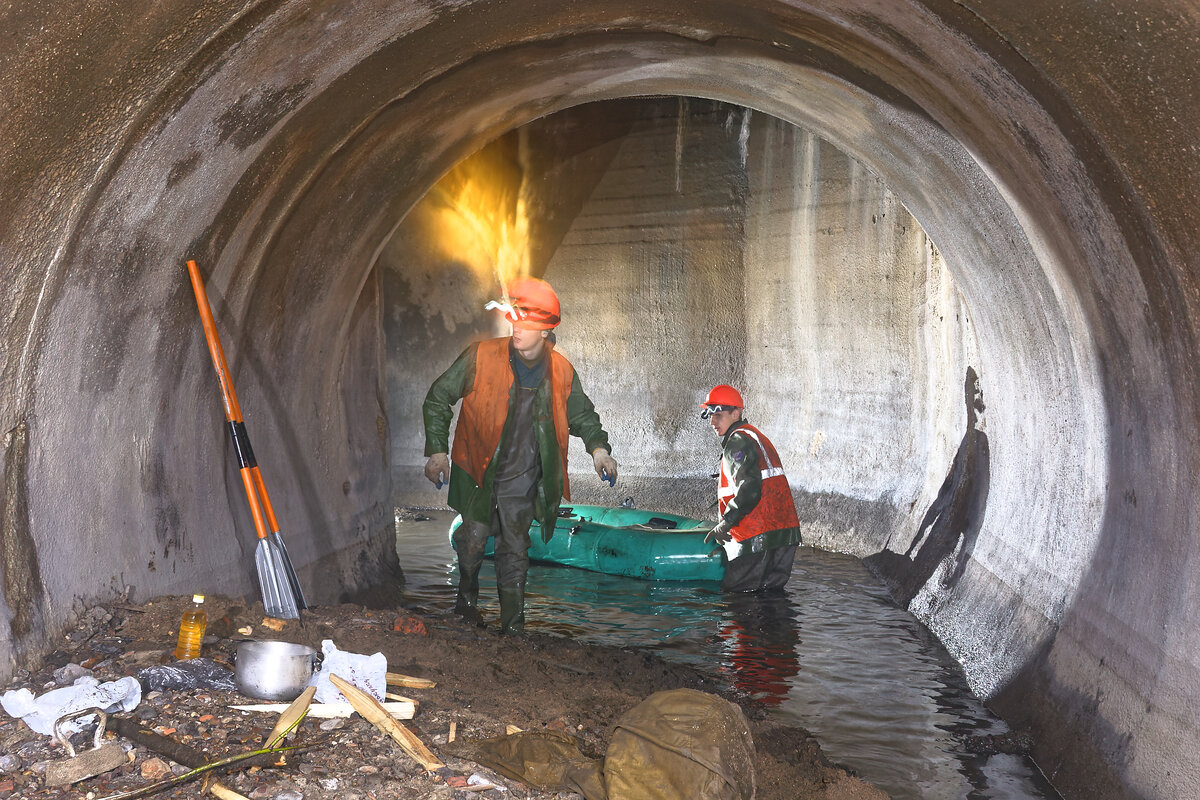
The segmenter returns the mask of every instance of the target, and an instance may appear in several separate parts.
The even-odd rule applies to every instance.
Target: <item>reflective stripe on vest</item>
[[[760,501],[731,531],[734,540],[740,542],[764,532],[800,526],[788,482],[778,454],[770,440],[757,429],[747,423],[735,428],[734,434],[744,434],[754,441],[760,451],[761,463],[767,465],[761,469],[762,485]],[[722,517],[735,493],[731,478],[725,471],[725,458],[721,459],[718,491],[719,511]]]

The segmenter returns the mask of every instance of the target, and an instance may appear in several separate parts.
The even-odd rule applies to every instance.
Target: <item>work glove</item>
[[[429,457],[424,468],[424,474],[430,482],[434,483],[436,488],[439,489],[447,482],[451,467],[447,453],[435,453]]]
[[[617,462],[612,457],[609,451],[602,448],[597,448],[593,453],[594,466],[597,473],[602,481],[607,481],[611,487],[615,486],[617,475]]]
[[[732,525],[724,519],[721,519],[706,535],[704,540],[706,543],[710,542],[714,542],[722,545],[731,541],[733,537],[730,533]]]

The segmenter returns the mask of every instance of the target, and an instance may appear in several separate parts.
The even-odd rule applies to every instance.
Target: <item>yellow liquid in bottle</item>
[[[185,612],[182,618],[177,645],[174,654],[176,658],[181,660],[197,658],[200,654],[202,641],[205,634],[207,621],[205,612],[200,606],[204,599],[202,595],[194,595],[193,602],[197,605],[192,609]]]

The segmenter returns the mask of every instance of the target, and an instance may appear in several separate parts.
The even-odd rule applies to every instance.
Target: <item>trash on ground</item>
[[[131,713],[109,716],[106,735],[124,754],[123,764],[75,784],[71,790],[47,785],[47,775],[66,753],[50,736],[37,734],[21,716],[0,715],[0,797],[57,800],[68,794],[112,800],[168,790],[163,797],[200,797],[201,791],[224,800],[255,798],[326,800],[372,796],[382,800],[439,800],[512,797],[530,800],[560,800],[570,790],[590,800],[624,800],[604,793],[605,753],[615,725],[621,735],[647,726],[621,717],[659,689],[714,686],[709,678],[691,668],[620,648],[598,648],[552,637],[507,638],[468,625],[449,615],[422,615],[430,635],[398,637],[391,629],[392,610],[373,620],[371,610],[352,604],[307,610],[304,625],[289,623],[281,635],[316,648],[324,636],[335,635],[344,652],[381,650],[389,664],[430,678],[383,672],[384,694],[416,695],[410,711],[397,716],[389,702],[381,710],[365,689],[350,688],[370,716],[357,715],[347,700],[335,705],[344,716],[307,720],[296,704],[262,703],[262,709],[281,715],[278,720],[234,709],[234,704],[255,702],[239,691],[203,688],[147,689],[135,678],[144,667],[168,659],[188,597],[171,596],[124,610],[76,632],[36,671],[18,671],[10,688],[24,688],[27,707],[62,680],[78,677],[82,686],[120,679],[140,696]],[[825,761],[817,745],[802,729],[781,727],[762,716],[750,716],[755,742],[761,742],[758,800],[790,800],[795,797],[831,797],[838,787],[858,793],[840,795],[883,800],[883,795]],[[241,638],[235,632],[262,619],[262,605],[212,595],[212,635],[204,653],[222,667],[232,663]],[[513,750],[558,737],[562,750],[541,760],[541,772],[504,772],[493,767],[494,757],[468,755],[459,747],[489,737]],[[91,726],[71,737],[79,758],[94,749]],[[283,727],[291,751],[266,749]],[[557,775],[562,785],[588,788],[542,790],[545,778]],[[316,695],[316,686],[301,691],[300,704]],[[323,704],[315,704],[307,715],[320,717]],[[400,724],[420,712],[418,724]],[[168,755],[169,742],[185,748]],[[6,712],[18,692],[7,693]],[[507,722],[516,732],[504,737]],[[364,616],[373,624],[356,624]]]
[[[468,777],[466,788],[475,792],[481,792],[496,789],[503,791],[507,791],[507,787],[491,782],[491,780],[477,773],[474,773]]]
[[[403,750],[426,770],[432,772],[444,769],[445,765],[424,745],[418,737],[390,716],[377,700],[355,686],[335,674],[329,674],[329,681],[342,693],[357,712],[400,745]]]
[[[200,767],[208,761],[204,754],[182,743],[144,728],[132,720],[114,718],[114,731],[120,733],[123,737],[186,767],[193,768]],[[249,799],[217,780],[213,780],[207,784],[207,791],[222,800],[247,800]],[[143,774],[147,779],[160,780],[167,775],[146,775],[143,769]]]
[[[107,716],[101,709],[81,709],[65,715],[54,723],[54,736],[67,753],[69,757],[50,762],[46,770],[46,785],[53,787],[68,785],[109,772],[125,764],[127,760],[124,749],[115,741],[105,743],[104,738]],[[64,727],[70,720],[83,716],[94,716],[98,718],[91,749],[77,753],[64,731]]]
[[[153,665],[143,668],[136,673],[138,679],[146,691],[160,691],[194,689],[205,689],[223,691],[234,691],[238,688],[233,672],[209,658],[202,657],[172,663]]]
[[[387,660],[383,654],[378,652],[368,656],[339,650],[331,640],[325,639],[321,644],[323,656],[321,669],[314,676],[311,683],[317,687],[315,703],[345,703],[344,693],[330,683],[329,675],[336,675],[358,688],[366,692],[377,701],[383,700],[386,690]]]
[[[582,755],[576,737],[553,731],[518,731],[482,740],[460,740],[447,748],[449,754],[484,765],[503,776],[544,790],[575,792],[590,800],[635,800],[646,797],[647,786],[672,787],[671,797],[701,797],[714,800],[751,800],[757,791],[754,764],[754,747],[747,720],[739,707],[713,694],[686,688],[656,692],[620,717],[603,759]]]
[[[102,684],[95,677],[83,676],[70,686],[55,689],[36,697],[27,689],[10,690],[0,696],[0,705],[9,716],[20,718],[35,732],[48,736],[53,735],[55,721],[72,712],[90,708],[99,708],[109,713],[134,710],[141,700],[142,688],[136,677],[128,676]],[[72,721],[61,728],[68,735],[78,732],[91,722],[90,717],[82,717]]]

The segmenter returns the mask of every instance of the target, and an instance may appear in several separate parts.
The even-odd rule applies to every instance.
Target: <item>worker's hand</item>
[[[722,518],[706,536],[704,542],[714,542],[722,545],[732,540],[732,535],[730,534],[731,524]]]
[[[615,459],[611,456],[610,452],[602,448],[597,448],[593,453],[594,466],[597,473],[602,481],[607,481],[611,487],[615,486],[618,468]]]
[[[440,489],[447,482],[450,471],[450,462],[447,453],[435,453],[429,457],[424,468],[424,473],[426,477],[430,482],[434,483],[436,488]]]

